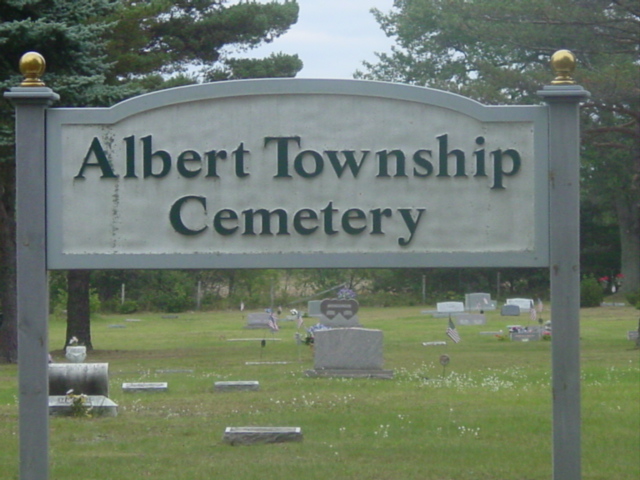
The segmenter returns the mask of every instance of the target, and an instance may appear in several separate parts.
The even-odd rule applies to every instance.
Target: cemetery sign
[[[210,268],[277,267],[547,266],[548,260],[547,116],[543,106],[487,106],[453,94],[413,86],[349,80],[267,79],[191,86],[152,93],[106,108],[50,108],[47,120],[47,202],[48,266],[52,269],[83,268]]]

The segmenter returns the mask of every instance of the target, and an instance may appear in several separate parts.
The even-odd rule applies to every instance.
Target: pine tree
[[[0,43],[3,53],[0,59],[0,87],[4,91],[20,83],[21,77],[18,71],[19,58],[27,51],[39,51],[47,61],[47,71],[42,80],[61,97],[57,106],[107,106],[132,95],[159,88],[194,82],[212,76],[211,71],[226,71],[228,79],[235,77],[233,60],[227,58],[223,48],[229,45],[250,48],[281,35],[297,20],[298,6],[295,1],[260,3],[251,1],[232,4],[225,0],[152,0],[145,2],[126,0],[6,0],[0,4]],[[15,173],[13,137],[13,109],[6,101],[0,105],[0,310],[4,314],[0,329],[0,361],[13,362],[17,361],[17,340],[15,270]],[[82,341],[90,348],[91,342],[88,313],[88,276],[83,272],[70,271],[67,283],[79,286],[69,291],[69,305],[78,310],[68,314],[68,335],[75,329],[82,332]],[[272,58],[272,67],[267,60],[262,63],[263,71],[292,77],[303,67],[296,55]],[[195,65],[201,72],[191,73]],[[238,68],[247,66],[237,62]]]

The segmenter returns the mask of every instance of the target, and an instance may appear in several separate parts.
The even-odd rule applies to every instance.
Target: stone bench
[[[300,427],[227,427],[223,436],[223,442],[230,445],[247,445],[271,443],[300,442],[303,440],[303,435]]]

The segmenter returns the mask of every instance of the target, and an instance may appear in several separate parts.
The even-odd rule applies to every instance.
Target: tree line
[[[400,82],[437,88],[472,97],[486,104],[528,104],[541,102],[535,92],[550,81],[549,58],[554,51],[567,47],[577,55],[579,65],[574,78],[593,94],[583,108],[581,243],[582,276],[594,278],[605,290],[617,285],[624,292],[638,291],[640,284],[640,67],[637,61],[640,50],[640,8],[636,0],[578,2],[573,0],[511,1],[397,0],[389,12],[373,11],[379,25],[395,43],[390,53],[378,54],[378,62],[364,63],[356,78]],[[57,106],[107,106],[140,93],[187,84],[243,78],[294,77],[303,65],[296,54],[275,54],[263,59],[234,59],[233,49],[249,49],[283,35],[298,19],[299,7],[295,0],[232,2],[225,0],[8,0],[0,4],[0,43],[4,49],[0,64],[0,87],[5,91],[21,82],[18,65],[21,54],[34,49],[44,55],[48,68],[43,81],[62,97]],[[437,269],[269,271],[93,272],[80,270],[51,274],[52,304],[65,303],[69,335],[90,337],[91,298],[106,307],[116,308],[122,283],[138,308],[177,308],[182,300],[193,297],[194,285],[201,284],[214,303],[230,308],[245,297],[258,304],[287,301],[289,293],[276,300],[272,285],[297,285],[297,295],[307,289],[313,293],[336,284],[358,285],[380,303],[421,301],[428,294],[440,298],[467,292],[527,288],[529,293],[544,295],[549,274],[543,269]],[[0,120],[0,307],[4,319],[0,327],[0,361],[15,362],[18,355],[15,286],[15,172],[12,106],[2,101]]]

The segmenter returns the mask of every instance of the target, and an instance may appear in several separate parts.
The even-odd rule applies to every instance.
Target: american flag
[[[449,318],[448,323],[448,327],[446,333],[454,342],[455,343],[459,343],[461,339],[455,327],[455,326],[450,317]]]

